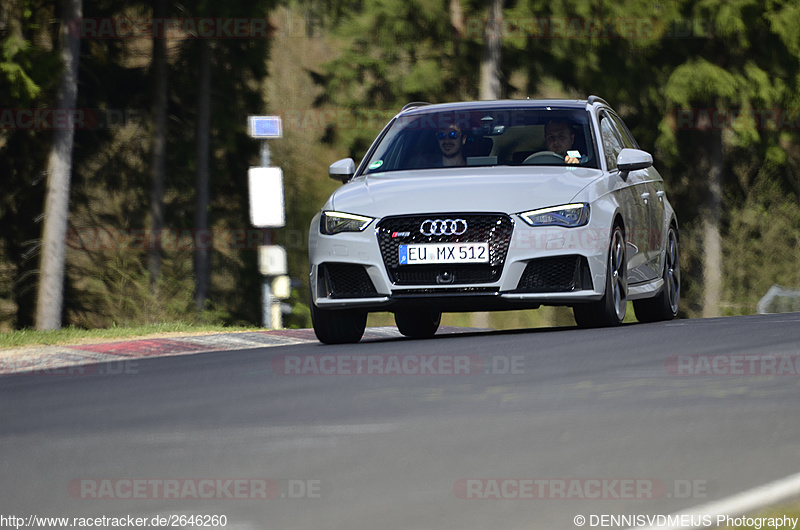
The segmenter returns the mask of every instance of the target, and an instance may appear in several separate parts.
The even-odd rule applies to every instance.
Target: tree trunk
[[[157,34],[154,30],[153,37],[153,56],[154,96],[152,113],[153,127],[151,149],[151,185],[150,208],[150,232],[148,258],[151,291],[155,292],[161,269],[161,234],[164,223],[164,206],[163,199],[165,182],[166,152],[166,123],[168,88],[168,69],[166,39],[165,34]],[[154,0],[153,11],[154,18],[163,20],[166,16],[166,0]]]
[[[465,24],[463,12],[461,5],[460,0],[450,0],[449,7],[449,11],[451,26],[453,30],[454,44],[454,52],[456,56],[461,56],[461,42],[465,35]]]
[[[61,328],[63,305],[65,257],[66,249],[65,241],[68,223],[70,185],[72,166],[72,155],[74,140],[74,126],[69,121],[65,126],[55,130],[53,144],[47,161],[47,179],[39,286],[37,298],[36,328],[42,330],[56,329]],[[82,16],[82,0],[64,0],[60,38],[61,56],[63,67],[56,105],[59,109],[76,109],[80,47],[80,38],[70,36],[69,22]]]
[[[211,89],[210,56],[211,50],[209,39],[199,40],[200,52],[200,77],[196,141],[197,153],[195,228],[199,234],[204,234],[209,230],[210,174],[209,162],[210,128],[210,93]],[[208,246],[197,244],[194,251],[194,265],[196,280],[196,287],[194,301],[198,311],[203,309],[207,298],[210,280],[210,252]]]
[[[709,188],[703,215],[702,225],[704,246],[703,275],[704,290],[703,295],[703,317],[713,317],[720,316],[720,310],[722,295],[722,250],[720,220],[722,213],[722,169],[723,159],[721,130],[707,131],[710,136],[708,148],[709,164],[708,184]]]
[[[480,75],[479,98],[483,100],[494,100],[501,98],[501,81],[500,77],[501,67],[501,35],[500,31],[503,5],[503,0],[491,0],[489,7],[489,15],[484,35],[485,43],[480,65]],[[489,328],[489,314],[485,312],[471,314],[472,327],[483,329]]]
[[[480,67],[480,80],[479,99],[484,100],[492,100],[501,98],[501,29],[503,0],[491,0],[489,8],[489,16],[485,32],[485,45]]]

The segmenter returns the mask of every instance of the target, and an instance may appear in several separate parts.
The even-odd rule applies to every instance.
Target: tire
[[[598,326],[595,317],[595,303],[583,304],[573,306],[573,315],[576,323],[579,328],[593,328]]]
[[[610,240],[607,265],[604,297],[600,301],[573,306],[573,313],[577,325],[582,328],[615,326],[621,324],[625,317],[627,306],[627,275],[626,244],[623,230],[620,224],[615,224]]]
[[[438,329],[441,319],[441,312],[419,311],[415,312],[395,312],[395,320],[398,330],[405,336],[415,338],[428,338],[433,336]]]
[[[679,309],[681,281],[680,273],[679,239],[677,230],[674,225],[669,228],[667,239],[667,245],[662,276],[664,283],[663,288],[655,298],[633,301],[634,310],[638,321],[644,323],[671,320],[676,317]]]
[[[353,309],[331,310],[324,310],[317,307],[311,299],[310,307],[314,333],[321,342],[327,344],[343,344],[359,342],[365,331],[367,316],[366,312]]]

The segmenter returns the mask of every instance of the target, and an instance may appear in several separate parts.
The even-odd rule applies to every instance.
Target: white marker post
[[[285,212],[282,169],[278,167],[271,167],[270,154],[268,140],[282,138],[282,122],[280,116],[248,116],[248,129],[250,137],[262,140],[261,151],[261,167],[251,167],[248,172],[250,217],[252,225],[261,228],[277,228],[285,226]],[[269,329],[282,329],[282,322],[279,299],[272,293],[272,284],[275,278],[286,274],[286,251],[280,246],[268,244],[259,247],[259,269],[263,276],[262,287],[262,326]],[[267,231],[267,243],[271,243],[271,236]]]

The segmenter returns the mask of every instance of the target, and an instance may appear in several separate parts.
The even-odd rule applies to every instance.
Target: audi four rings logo
[[[421,225],[419,232],[426,236],[443,235],[459,235],[464,234],[467,230],[467,221],[463,219],[426,219]]]

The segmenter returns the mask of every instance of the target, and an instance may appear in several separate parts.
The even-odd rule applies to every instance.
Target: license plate
[[[432,244],[399,245],[399,265],[428,264],[453,264],[476,263],[489,263],[489,247],[488,243],[436,243]]]

